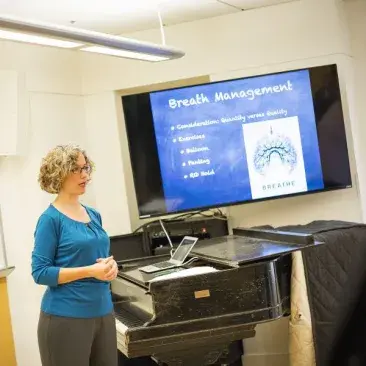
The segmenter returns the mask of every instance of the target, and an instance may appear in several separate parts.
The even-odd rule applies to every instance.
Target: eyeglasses
[[[92,170],[90,165],[86,165],[82,167],[76,167],[71,170],[72,173],[75,174],[82,174],[82,172],[85,172],[86,174],[90,174],[91,170]]]

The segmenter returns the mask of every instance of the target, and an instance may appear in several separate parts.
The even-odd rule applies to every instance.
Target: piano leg
[[[241,359],[244,353],[243,345],[243,341],[242,340],[238,340],[238,341],[233,342],[229,345],[220,358],[213,366],[227,365],[228,366],[235,366],[242,365],[242,363]]]
[[[141,357],[130,359],[128,358],[120,352],[118,352],[118,366],[157,366],[157,363],[154,361],[149,357]]]
[[[241,364],[241,357],[237,360],[234,360],[234,363],[230,363],[228,356],[230,352],[230,345],[224,344],[215,344],[209,346],[179,351],[174,352],[154,355],[153,357],[159,366],[204,366],[209,365],[213,366],[226,365],[235,366],[238,360],[240,366]]]

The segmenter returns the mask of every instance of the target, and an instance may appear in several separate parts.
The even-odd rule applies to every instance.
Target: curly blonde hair
[[[47,153],[47,155],[43,158],[38,178],[38,181],[42,190],[52,194],[58,194],[66,177],[77,167],[77,161],[79,157],[79,154],[83,154],[87,164],[91,167],[90,174],[94,168],[94,164],[90,159],[84,150],[77,145],[71,144],[66,145],[61,145],[57,146]]]

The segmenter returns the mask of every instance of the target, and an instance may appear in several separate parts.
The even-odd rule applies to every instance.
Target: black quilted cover
[[[337,365],[342,366],[357,366],[366,365],[366,225],[362,224],[338,221],[315,221],[306,225],[290,226],[285,226],[277,229],[294,232],[311,233],[318,239],[326,244],[315,248],[310,248],[303,251],[303,256],[312,321],[317,366]]]

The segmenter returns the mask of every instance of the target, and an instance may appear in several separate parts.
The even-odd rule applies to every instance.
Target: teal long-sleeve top
[[[38,220],[34,234],[34,248],[32,254],[32,274],[34,281],[38,284],[47,286],[41,305],[41,310],[46,313],[59,316],[78,318],[90,318],[103,316],[112,312],[113,308],[109,282],[98,280],[94,278],[87,278],[64,284],[58,284],[59,273],[61,268],[71,268],[87,266],[94,264],[98,258],[105,258],[109,256],[110,244],[109,237],[103,228],[100,214],[90,207],[84,206],[90,218],[90,223],[85,223],[74,220],[57,210],[54,206],[50,205],[42,214]]]

